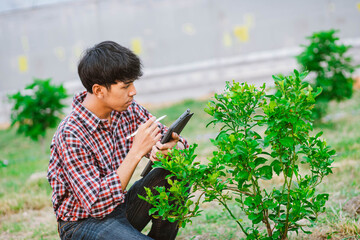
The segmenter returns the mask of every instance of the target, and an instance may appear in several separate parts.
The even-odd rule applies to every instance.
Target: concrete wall
[[[258,81],[271,80],[271,75],[279,72],[290,71],[297,65],[293,57],[302,50],[298,45],[307,43],[305,37],[316,31],[326,30],[333,28],[340,30],[339,36],[343,40],[354,45],[355,60],[359,62],[360,30],[360,5],[358,0],[322,0],[314,1],[308,0],[298,1],[280,0],[276,1],[200,0],[154,0],[150,1],[140,0],[90,0],[86,1],[78,0],[38,6],[0,13],[0,42],[2,42],[0,64],[0,99],[5,100],[4,94],[22,89],[35,78],[53,78],[54,83],[65,83],[71,92],[82,89],[76,70],[79,58],[83,50],[101,41],[112,40],[132,49],[142,59],[145,73],[143,79],[137,82],[140,102],[162,102],[167,99],[178,100],[179,96],[188,97],[197,96],[219,89],[225,80]],[[3,100],[0,122],[8,119],[8,107]],[[178,91],[161,97],[162,93],[175,85]]]

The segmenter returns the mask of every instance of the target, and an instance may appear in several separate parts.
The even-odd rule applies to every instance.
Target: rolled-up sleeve
[[[121,186],[121,183],[119,175],[115,172],[114,172],[110,174],[105,178],[110,189],[111,194],[113,197],[114,201],[119,202],[121,202],[122,201],[124,197],[124,193]]]

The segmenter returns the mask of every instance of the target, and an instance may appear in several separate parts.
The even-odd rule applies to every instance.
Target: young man
[[[87,90],[75,96],[72,104],[73,110],[60,124],[53,138],[51,146],[51,155],[48,170],[48,181],[53,189],[52,200],[54,209],[58,222],[58,229],[61,239],[166,239],[175,239],[178,229],[177,224],[159,219],[154,219],[148,215],[149,204],[138,198],[138,194],[145,195],[144,187],[164,186],[168,188],[165,177],[168,173],[161,169],[154,169],[145,177],[139,180],[126,192],[126,188],[137,165],[143,156],[147,155],[155,162],[157,151],[166,154],[168,150],[176,146],[180,148],[187,147],[187,142],[174,133],[170,142],[165,144],[160,143],[161,136],[168,130],[161,124],[155,122],[155,118],[143,107],[134,101],[136,91],[133,82],[142,75],[140,59],[129,50],[114,42],[107,41],[96,45],[86,51],[79,64],[78,71],[81,81]],[[151,219],[152,227],[147,237],[141,231]],[[139,131],[134,137],[126,138],[137,130]]]

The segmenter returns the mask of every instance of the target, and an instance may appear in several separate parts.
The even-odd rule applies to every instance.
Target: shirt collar
[[[73,99],[72,105],[73,111],[75,115],[90,131],[92,134],[97,128],[102,120],[93,113],[83,106],[82,104],[87,94],[87,91],[83,91],[75,95]]]

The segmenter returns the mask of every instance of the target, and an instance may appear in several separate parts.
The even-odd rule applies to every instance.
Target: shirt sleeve
[[[80,141],[69,133],[64,136],[61,142],[62,156],[64,166],[65,174],[69,182],[70,187],[80,204],[85,210],[88,213],[93,217],[98,218],[102,218],[113,211],[116,206],[123,202],[125,194],[121,186],[121,182],[119,177],[115,171],[110,173],[104,177],[100,177],[100,173],[98,167],[94,165],[94,156],[85,149]]]
[[[135,112],[136,112],[138,116],[137,120],[137,124],[139,125],[144,123],[153,116],[149,111],[142,106],[138,104],[136,104],[135,108]],[[168,130],[168,127],[167,127],[160,122],[159,121],[159,125],[161,133],[164,136]],[[185,140],[182,136],[178,136],[180,137],[179,142],[181,142],[184,146],[185,148],[189,148],[189,145],[186,139]]]

